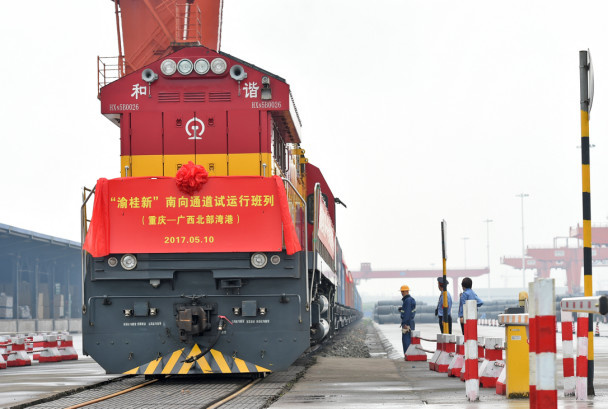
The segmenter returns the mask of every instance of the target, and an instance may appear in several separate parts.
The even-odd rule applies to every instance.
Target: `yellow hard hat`
[[[401,285],[400,291],[408,291],[410,290],[409,286],[405,285],[403,285],[402,287]]]

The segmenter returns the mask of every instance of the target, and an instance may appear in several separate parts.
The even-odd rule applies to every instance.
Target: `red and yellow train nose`
[[[183,348],[172,353],[164,357],[160,357],[154,360],[125,372],[123,374],[142,375],[162,375],[177,374],[181,375],[210,374],[259,373],[270,372],[270,370],[235,357],[232,357],[214,349],[199,357],[202,350],[196,343],[192,348]]]

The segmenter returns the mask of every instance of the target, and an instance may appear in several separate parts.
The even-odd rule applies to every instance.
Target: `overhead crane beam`
[[[414,269],[392,270],[385,270],[371,271],[371,263],[362,263],[360,271],[351,271],[352,275],[355,280],[368,279],[391,278],[407,279],[416,278],[435,278],[443,275],[443,270],[435,269]],[[475,277],[489,274],[489,268],[485,268],[449,269],[447,275],[453,286],[453,295],[455,296],[459,293],[458,288],[458,277]]]

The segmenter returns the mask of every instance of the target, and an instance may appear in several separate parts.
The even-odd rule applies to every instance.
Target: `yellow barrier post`
[[[527,331],[528,319],[528,314],[499,314],[499,322],[505,325],[506,355],[506,396],[509,398],[527,398],[529,395],[529,351]]]

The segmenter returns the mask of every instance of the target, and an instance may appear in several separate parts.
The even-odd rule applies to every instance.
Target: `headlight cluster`
[[[137,265],[137,258],[132,254],[124,254],[120,259],[120,264],[123,269],[128,270],[133,270]],[[118,264],[118,259],[113,256],[108,258],[107,262],[110,267],[116,267]]]
[[[207,74],[211,70],[214,74],[219,75],[225,73],[227,69],[227,62],[222,58],[219,57],[212,60],[210,64],[206,58],[200,58],[193,62],[189,59],[185,58],[178,61],[177,63],[171,59],[164,60],[161,64],[161,71],[165,76],[170,76],[178,72],[182,75],[186,76],[195,71],[197,74],[202,75]]]

